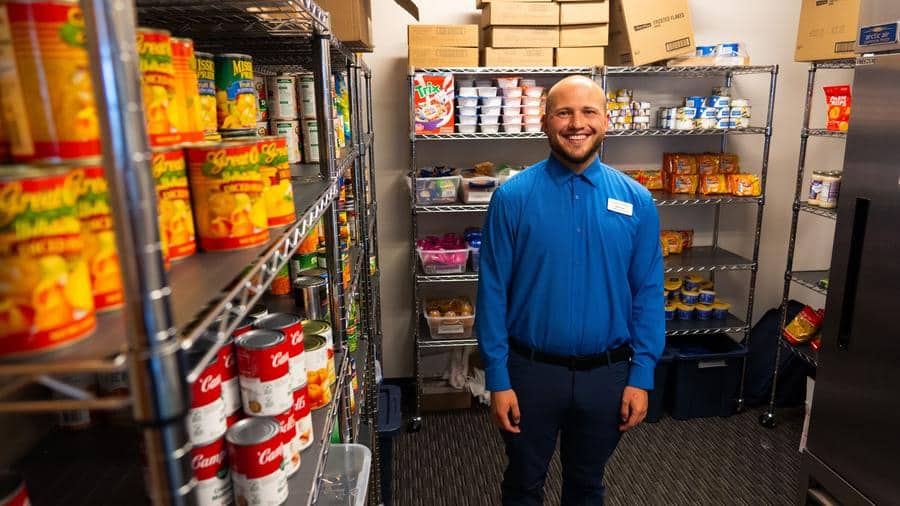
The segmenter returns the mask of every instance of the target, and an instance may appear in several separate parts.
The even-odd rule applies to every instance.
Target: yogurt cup
[[[502,127],[504,132],[511,133],[518,133],[522,132],[523,125],[520,123],[504,123]]]
[[[474,115],[460,115],[458,118],[458,123],[462,125],[475,125],[477,122],[478,116]]]
[[[510,88],[503,88],[501,89],[503,97],[517,98],[523,96],[522,88],[518,87],[514,87]]]
[[[457,92],[457,96],[477,96],[478,92],[477,88],[469,86],[460,86]]]
[[[479,86],[477,88],[478,96],[483,97],[493,97],[497,96],[497,87],[489,86]]]
[[[713,307],[709,305],[701,304],[696,306],[695,311],[695,315],[698,320],[711,320],[713,313]]]
[[[502,102],[504,106],[515,107],[520,107],[522,104],[522,97],[503,97]]]
[[[723,320],[727,318],[731,305],[727,303],[717,302],[712,305],[713,318],[719,320]]]
[[[457,102],[458,106],[473,107],[477,106],[479,101],[477,96],[457,96]]]
[[[541,97],[543,93],[544,88],[540,86],[530,86],[524,88],[524,92],[525,96],[532,97]]]
[[[675,304],[665,304],[665,320],[670,321],[674,320],[675,318],[676,308]]]
[[[499,115],[487,115],[481,114],[483,115],[479,115],[479,123],[483,125],[495,125],[499,123]]]
[[[480,101],[483,107],[500,107],[502,103],[502,97],[481,97]]]
[[[691,305],[681,303],[676,305],[676,315],[677,319],[682,320],[690,320],[694,318],[694,311],[695,307]]]
[[[699,297],[698,299],[700,304],[711,305],[715,302],[716,293],[714,290],[706,289],[701,289],[699,293]]]
[[[526,124],[540,124],[541,120],[541,116],[539,115],[527,115],[523,116],[523,122]]]
[[[535,97],[527,96],[522,98],[522,104],[525,106],[540,106],[542,101],[540,97]]]
[[[535,116],[535,115],[539,116],[541,115],[540,106],[523,106],[522,108],[522,112],[524,115]]]
[[[459,115],[463,116],[476,115],[478,114],[478,106],[460,106],[457,108]]]
[[[498,88],[504,88],[517,87],[519,82],[519,77],[499,77],[496,79]]]
[[[497,133],[499,130],[499,125],[495,124],[480,124],[482,125],[478,125],[479,131],[483,133]]]
[[[699,300],[699,292],[692,290],[682,289],[681,294],[681,300],[684,304],[693,305],[697,304]]]
[[[509,115],[505,114],[503,116],[503,124],[522,124],[522,116],[518,114],[513,114]]]
[[[521,79],[520,86],[525,87],[532,87],[536,86],[536,79],[527,78],[525,79]]]
[[[476,129],[476,125],[472,124],[458,124],[457,129],[459,133],[465,133],[469,134],[471,133],[475,133]]]
[[[525,132],[532,133],[542,132],[541,131],[541,125],[539,124],[525,124],[524,127]]]
[[[521,107],[519,106],[510,106],[506,105],[502,107],[503,114],[504,116],[509,115],[521,115]]]
[[[481,108],[481,114],[485,116],[495,116],[500,115],[501,110],[501,106],[497,105],[498,106],[491,106],[483,105]]]

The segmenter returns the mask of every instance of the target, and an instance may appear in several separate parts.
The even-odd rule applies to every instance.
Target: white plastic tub
[[[533,124],[540,124],[541,120],[541,116],[539,115],[525,115],[527,116],[523,116],[523,121],[526,125]]]
[[[371,450],[360,444],[330,444],[316,504],[318,506],[365,506],[366,502],[371,468],[372,455]]]
[[[519,106],[503,106],[502,108],[503,114],[504,116],[509,115],[520,115],[521,113],[521,107]]]
[[[457,131],[460,133],[475,133],[477,125],[469,124],[465,125],[461,124],[457,124]]]
[[[473,125],[477,123],[478,115],[460,115],[458,118],[458,123],[462,125]]]
[[[520,107],[522,104],[523,97],[503,97],[502,102],[504,106],[513,107]]]
[[[484,116],[496,116],[500,114],[502,107],[498,105],[499,106],[494,106],[482,105],[480,113]]]
[[[516,87],[510,88],[502,88],[501,90],[504,97],[515,98],[522,97],[522,88]]]
[[[509,133],[518,133],[522,132],[523,125],[520,123],[509,123],[503,125],[503,131]]]
[[[498,88],[504,88],[517,87],[519,82],[519,77],[499,77],[496,79]]]
[[[497,96],[497,87],[489,86],[479,86],[477,89],[479,97],[493,97]]]
[[[457,108],[459,115],[464,116],[472,116],[477,115],[478,111],[478,106],[460,106]]]
[[[525,132],[532,133],[542,132],[541,131],[541,125],[539,124],[526,124],[524,127]]]
[[[522,104],[525,106],[540,106],[541,104],[541,97],[522,97]]]
[[[522,116],[519,114],[515,114],[509,115],[503,114],[503,124],[522,124]]]
[[[482,107],[497,107],[501,106],[502,102],[502,97],[482,97],[480,99]]]
[[[539,105],[535,106],[522,106],[522,114],[530,116],[541,116],[540,106]]]
[[[525,88],[524,87],[524,92],[525,96],[530,97],[541,97],[543,93],[544,88],[540,86],[530,86]]]
[[[497,133],[499,130],[499,125],[497,124],[480,124],[482,125],[478,125],[479,129],[480,132],[485,133]]]
[[[460,96],[477,96],[478,92],[477,93],[477,88],[469,86],[460,86],[457,93]]]
[[[499,123],[499,115],[487,115],[481,114],[483,115],[479,115],[480,124],[487,125],[495,125]]]

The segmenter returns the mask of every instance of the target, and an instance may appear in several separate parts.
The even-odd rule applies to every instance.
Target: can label
[[[176,99],[175,81],[175,73],[170,33],[160,30],[137,28],[137,48],[141,73],[145,115],[150,144],[154,146],[172,145],[181,141],[177,126],[178,118],[186,114],[180,107]]]
[[[317,121],[314,119],[304,119],[302,124],[303,130],[303,145],[304,161],[307,163],[314,163],[319,162],[320,156],[319,150],[318,127]]]
[[[268,122],[263,121],[261,122],[257,122],[256,127],[256,132],[257,136],[262,137],[268,136],[269,134]]]
[[[257,111],[256,120],[258,124],[261,122],[266,122],[269,117],[266,80],[264,76],[254,75],[254,83],[257,100]]]
[[[313,74],[300,74],[297,79],[297,83],[300,106],[300,111],[303,118],[316,118],[316,112],[315,82]]]
[[[263,139],[259,141],[260,161],[260,170],[263,182],[263,198],[265,203],[269,227],[276,227],[286,225],[295,221],[296,216],[290,172],[286,139],[281,137]]]
[[[300,148],[299,125],[298,120],[280,120],[278,121],[273,121],[273,134],[285,138],[288,159],[289,163],[298,163],[301,161]]]
[[[29,499],[26,486],[24,482],[21,482],[11,494],[5,497],[0,498],[0,505],[5,506],[31,506],[32,504]]]
[[[238,409],[226,416],[226,424],[229,428],[236,423],[246,417],[241,409]]]
[[[195,53],[198,81],[201,122],[204,133],[208,134],[217,132],[218,127],[214,61],[212,55],[207,53]]]
[[[314,410],[322,408],[330,403],[332,395],[330,388],[328,368],[328,359],[327,348],[324,344],[322,338],[318,336],[307,336],[304,354],[306,358],[308,399],[310,409]]]
[[[254,129],[257,119],[257,99],[252,62],[252,57],[244,55],[217,55],[214,57],[217,106],[218,127],[223,130],[236,129]]]
[[[259,164],[259,149],[256,142],[228,143],[208,147],[188,148],[188,154],[191,192],[201,245],[204,250],[215,251],[239,249],[264,244],[269,238],[267,213],[262,195],[263,187]]]
[[[81,229],[84,246],[84,257],[88,264],[88,269],[91,281],[95,310],[99,311],[115,309],[124,303],[124,293],[121,278],[119,260],[117,253],[111,208],[109,204],[107,184],[102,166],[91,165],[72,170],[72,177],[76,180],[77,206],[76,212],[81,223]]]
[[[296,425],[297,437],[299,445],[299,450],[302,451],[311,446],[314,438],[312,420],[310,406],[308,400],[308,393],[307,384],[305,383],[293,392],[293,399],[294,403],[293,408]]]
[[[17,69],[8,15],[6,8],[0,8],[0,88],[3,92],[0,96],[0,121],[4,130],[4,136],[9,148],[9,155],[19,160],[27,160],[34,156],[34,145],[29,128],[28,115],[24,97]]]
[[[185,165],[184,153],[180,148],[153,152],[151,166],[158,197],[158,213],[160,232],[168,248],[168,259],[173,260],[184,258],[196,252],[195,232],[188,180]]]
[[[274,417],[279,422],[280,428],[280,434],[282,438],[282,447],[284,454],[284,467],[286,475],[290,476],[300,469],[301,464],[300,447],[297,432],[296,421],[292,407],[285,412]]]
[[[224,435],[227,429],[225,405],[222,396],[222,363],[218,359],[206,368],[197,380],[191,386],[192,399],[187,421],[188,434],[193,443],[200,444],[219,438]]]
[[[182,142],[199,142],[204,140],[204,129],[201,117],[197,69],[193,40],[184,38],[173,38],[171,42],[173,59],[176,108],[178,114],[174,117],[175,127],[179,134]]]
[[[237,346],[237,353],[242,402],[245,413],[255,416],[268,416],[281,414],[292,406],[291,383],[289,364],[289,350],[286,343],[263,349],[251,349]]]
[[[296,92],[296,80],[293,76],[285,75],[269,78],[268,87],[269,104],[272,110],[272,117],[276,119],[296,119],[298,116],[298,110]]]
[[[23,104],[27,106],[28,123],[35,159],[58,158],[66,159],[100,155],[99,129],[88,56],[84,43],[85,38],[83,13],[77,2],[57,1],[18,1],[5,2]],[[10,91],[4,87],[3,95]]]
[[[287,499],[288,489],[284,468],[284,453],[282,447],[281,434],[275,434],[272,438],[259,444],[251,445],[228,444],[228,455],[231,467],[236,503],[243,506],[279,506]]]
[[[223,436],[204,446],[194,446],[191,451],[193,474],[197,480],[196,497],[198,506],[231,506],[234,501],[230,471],[228,464],[225,440]]]
[[[230,416],[241,408],[239,377],[235,351],[233,342],[227,342],[219,351],[218,359],[222,364],[222,385],[221,387],[224,404],[225,413]]]
[[[47,350],[84,338],[94,329],[96,322],[88,265],[83,256],[84,246],[80,222],[76,215],[76,180],[70,172],[44,176],[13,178],[0,181],[0,259],[0,357]]]

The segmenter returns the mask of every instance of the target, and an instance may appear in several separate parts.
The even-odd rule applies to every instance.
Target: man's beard
[[[558,158],[574,165],[580,165],[586,162],[596,156],[604,139],[603,136],[599,136],[583,157],[574,157],[566,152],[556,136],[548,136],[549,143],[552,151]]]

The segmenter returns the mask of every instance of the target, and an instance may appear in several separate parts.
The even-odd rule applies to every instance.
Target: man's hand
[[[491,414],[494,424],[501,429],[513,433],[519,433],[520,429],[518,426],[520,419],[520,415],[517,397],[513,389],[496,392],[491,392]],[[646,395],[645,397],[645,407],[646,405]]]
[[[619,427],[620,431],[624,432],[636,426],[643,421],[646,416],[648,408],[648,391],[636,387],[626,386],[623,393],[620,412],[622,423]]]

